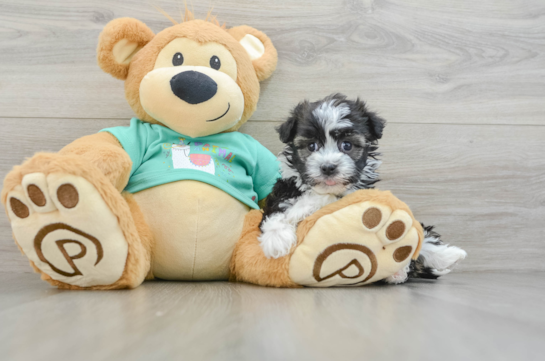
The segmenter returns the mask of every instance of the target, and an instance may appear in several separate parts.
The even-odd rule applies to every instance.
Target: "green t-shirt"
[[[268,195],[279,176],[279,165],[274,155],[251,136],[237,132],[222,133],[196,138],[182,135],[164,126],[146,123],[133,117],[129,127],[123,126],[103,129],[116,137],[130,157],[133,163],[128,184],[124,190],[134,193],[151,187],[180,180],[196,180],[212,185],[224,191],[245,204],[255,209],[259,209],[257,202]]]

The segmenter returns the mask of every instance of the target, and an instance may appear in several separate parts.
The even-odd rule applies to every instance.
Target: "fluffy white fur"
[[[446,244],[436,245],[429,243],[424,243],[420,253],[424,260],[424,265],[433,269],[433,273],[438,276],[444,275],[450,272],[456,263],[464,259],[468,255],[465,251],[455,246],[451,246]]]
[[[405,267],[397,272],[395,274],[384,279],[385,282],[391,284],[401,284],[406,282],[409,276],[410,266],[410,264]]]
[[[334,105],[334,100],[323,103],[317,108],[313,111],[313,115],[318,119],[319,119],[326,133],[329,133],[332,129],[337,128],[347,127],[351,126],[350,121],[342,118],[346,117],[350,112],[349,107],[345,104],[341,104],[337,106]]]
[[[259,240],[264,253],[267,258],[278,258],[287,255],[296,242],[296,227],[298,223],[324,206],[338,200],[336,196],[328,194],[319,194],[313,191],[308,191],[301,196],[286,203],[286,209],[284,213],[278,213],[274,214],[265,220],[262,225],[262,233]]]
[[[276,213],[269,217],[262,225],[262,234],[258,239],[260,242],[261,247],[264,253],[267,258],[278,258],[288,254],[290,249],[296,242],[296,223],[293,223],[287,218],[285,213]]]
[[[442,276],[450,273],[455,265],[466,257],[467,253],[458,247],[442,243],[441,240],[433,236],[429,236],[424,239],[421,251],[420,250],[419,260],[421,259],[424,266],[430,268],[432,273],[436,276]],[[398,284],[406,282],[409,277],[410,268],[410,264],[403,269],[383,280],[390,284]]]

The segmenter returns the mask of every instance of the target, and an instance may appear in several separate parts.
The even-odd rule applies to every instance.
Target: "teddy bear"
[[[16,244],[42,279],[57,287],[67,289],[110,289],[135,288],[147,279],[184,280],[227,280],[279,287],[363,285],[383,279],[401,270],[417,257],[423,240],[423,231],[408,207],[389,192],[363,189],[324,207],[300,223],[297,229],[297,242],[287,256],[276,258],[266,258],[258,242],[261,208],[280,173],[276,157],[253,138],[237,131],[250,118],[258,103],[261,82],[271,76],[277,65],[277,50],[265,34],[249,26],[224,27],[213,18],[200,20],[187,13],[184,20],[155,34],[140,20],[120,17],[107,24],[100,35],[97,50],[99,67],[124,82],[126,99],[136,115],[128,126],[109,128],[76,140],[56,153],[38,153],[10,172],[5,179],[1,197],[11,224]]]

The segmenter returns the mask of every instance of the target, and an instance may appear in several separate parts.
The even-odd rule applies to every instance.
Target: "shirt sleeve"
[[[253,177],[254,181],[254,189],[258,196],[259,201],[267,197],[271,192],[278,178],[280,178],[280,164],[275,155],[257,141],[256,142],[256,154],[257,158],[255,170]]]
[[[134,117],[128,127],[124,126],[108,128],[101,130],[101,132],[108,132],[117,138],[123,148],[128,154],[130,157],[132,162],[132,166],[130,175],[132,176],[134,173],[142,163],[147,147],[149,133],[150,129],[149,124],[144,123]]]

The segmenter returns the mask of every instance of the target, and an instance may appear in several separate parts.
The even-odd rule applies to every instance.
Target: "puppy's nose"
[[[321,170],[324,175],[332,175],[335,171],[337,167],[337,165],[333,164],[324,164],[322,165],[321,166]]]
[[[177,97],[190,104],[198,104],[206,101],[212,98],[217,93],[217,83],[207,75],[197,71],[185,71],[174,76],[170,81],[171,88],[173,92]]]

